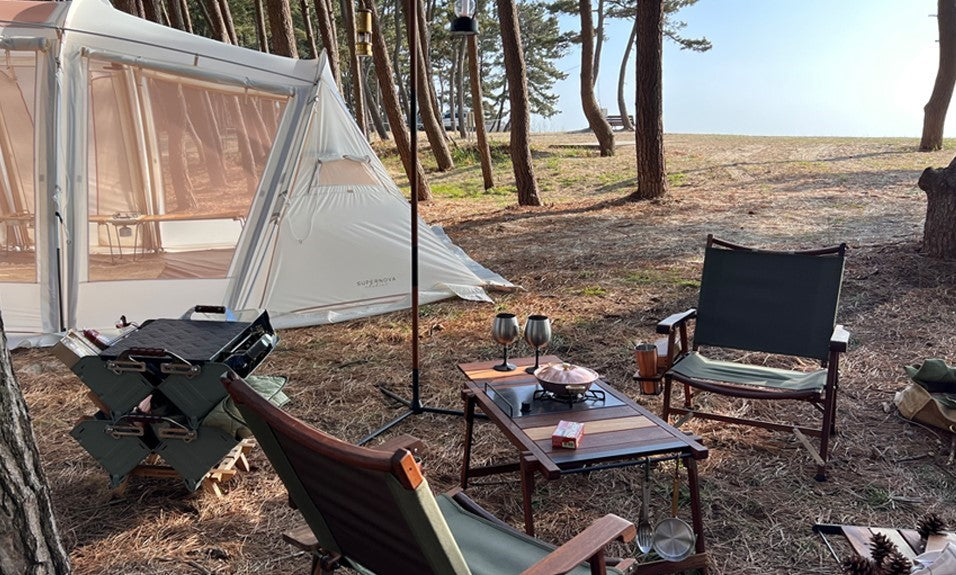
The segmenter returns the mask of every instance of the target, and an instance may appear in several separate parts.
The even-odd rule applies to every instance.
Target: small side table
[[[687,468],[693,531],[696,536],[695,553],[681,562],[663,563],[655,573],[670,573],[693,569],[705,569],[707,565],[700,507],[697,470],[697,461],[707,457],[707,450],[697,439],[671,426],[602,380],[591,385],[594,395],[575,402],[541,399],[536,378],[522,369],[533,364],[533,358],[516,358],[511,361],[519,367],[510,373],[493,370],[497,360],[458,364],[467,379],[462,394],[465,404],[466,425],[461,480],[462,488],[466,487],[470,478],[519,470],[521,476],[525,530],[530,534],[535,533],[531,503],[536,472],[548,480],[557,479],[564,475],[640,465],[646,462],[681,459]],[[518,452],[518,462],[472,468],[470,463],[476,406],[492,420]],[[550,434],[561,419],[585,423],[585,435],[578,449],[552,448]],[[541,357],[541,364],[562,362],[557,356]]]

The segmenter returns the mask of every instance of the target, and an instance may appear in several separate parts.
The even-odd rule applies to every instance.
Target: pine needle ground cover
[[[842,366],[836,435],[826,484],[813,481],[814,462],[792,435],[692,420],[683,427],[701,436],[711,455],[700,466],[705,536],[715,574],[838,573],[839,566],[809,528],[816,522],[914,527],[919,518],[935,511],[951,523],[956,499],[956,466],[947,465],[948,439],[902,420],[888,405],[907,381],[901,366],[934,356],[956,361],[956,263],[932,261],[919,255],[926,196],[915,185],[922,168],[947,165],[955,152],[917,153],[917,140],[784,138],[671,135],[666,138],[670,193],[660,201],[637,203],[622,201],[635,185],[633,144],[622,140],[616,157],[599,158],[587,134],[535,136],[534,155],[544,208],[517,208],[504,137],[494,136],[497,189],[482,191],[479,167],[465,140],[459,142],[458,165],[450,174],[430,174],[436,200],[420,207],[425,220],[439,225],[474,258],[524,288],[512,294],[494,294],[496,305],[448,301],[422,307],[421,324],[422,387],[426,404],[456,408],[461,406],[458,362],[494,358],[501,352],[489,336],[493,316],[499,311],[546,314],[555,320],[550,352],[594,369],[654,412],[660,409],[659,397],[639,395],[632,349],[636,341],[652,341],[657,320],[695,304],[706,233],[738,243],[771,248],[812,248],[847,241],[849,248],[839,319],[854,335]],[[297,521],[297,513],[288,509],[284,489],[260,451],[251,453],[252,470],[227,482],[223,499],[201,492],[191,494],[176,480],[133,479],[123,499],[111,499],[106,474],[68,434],[77,419],[92,412],[84,384],[46,350],[20,350],[13,362],[29,405],[62,532],[77,574],[269,574],[306,572],[309,560],[281,541],[278,535]],[[282,331],[280,344],[257,373],[289,376],[290,412],[341,438],[355,441],[401,412],[376,390],[379,383],[405,395],[409,384],[409,314],[398,313],[337,325]],[[639,467],[539,483],[534,500],[538,536],[556,542],[567,540],[593,518],[612,511],[636,522],[639,518],[642,474]],[[463,421],[455,417],[425,415],[408,419],[395,433],[410,433],[426,440],[426,473],[435,492],[456,486],[461,460]],[[468,491],[479,503],[516,526],[522,523],[517,475],[481,481]],[[511,454],[506,440],[488,423],[478,423],[474,464]],[[651,521],[656,522],[669,514],[669,474],[659,469],[651,486]],[[751,416],[782,406],[713,397],[710,407]],[[396,158],[383,145],[382,154],[400,185],[404,183]],[[514,353],[530,353],[522,342]]]

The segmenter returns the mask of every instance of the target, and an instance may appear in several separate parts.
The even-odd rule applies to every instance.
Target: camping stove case
[[[208,472],[240,441],[217,427],[203,426],[203,419],[228,396],[219,379],[230,370],[245,378],[272,352],[278,339],[265,311],[242,312],[236,320],[223,308],[197,306],[178,319],[155,319],[147,321],[100,352],[65,361],[97,398],[100,412],[80,422],[70,433],[109,472],[112,486],[118,486],[144,457],[151,453],[157,453],[183,477],[188,488],[196,490]],[[194,319],[194,314],[205,314],[228,319]],[[148,397],[151,408],[144,413],[138,408]]]

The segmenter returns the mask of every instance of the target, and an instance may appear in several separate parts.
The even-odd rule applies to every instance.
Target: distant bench
[[[625,125],[624,124],[622,115],[607,115],[606,118],[609,124],[613,128],[619,128],[623,129]],[[634,120],[632,115],[628,115],[628,118],[632,127],[634,124]]]

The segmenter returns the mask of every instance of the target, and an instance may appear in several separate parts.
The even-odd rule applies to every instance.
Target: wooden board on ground
[[[222,498],[223,494],[220,486],[241,471],[246,472],[251,471],[247,455],[257,444],[252,438],[243,440],[227,453],[217,466],[209,471],[203,480],[201,486],[204,491]],[[172,467],[161,462],[159,455],[151,454],[142,463],[133,469],[123,482],[113,490],[114,497],[121,497],[125,491],[131,477],[145,477],[167,479],[176,479],[181,477]]]

